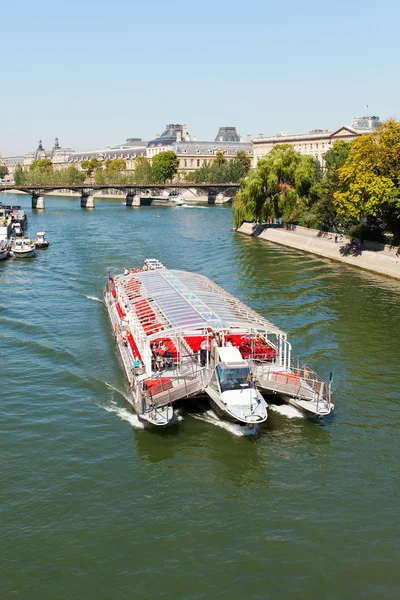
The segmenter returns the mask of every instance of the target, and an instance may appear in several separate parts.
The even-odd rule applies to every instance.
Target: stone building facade
[[[247,141],[243,141],[237,132],[235,127],[220,127],[216,137],[214,141],[199,141],[194,137],[192,138],[188,132],[186,125],[176,124],[169,124],[161,135],[157,135],[156,138],[147,143],[146,152],[146,157],[151,161],[154,156],[160,152],[167,151],[171,151],[175,152],[179,160],[179,171],[183,171],[192,172],[202,167],[204,163],[212,160],[218,151],[224,152],[226,160],[232,160],[238,151],[244,151],[252,160],[253,146],[249,135]]]
[[[336,140],[350,141],[365,133],[371,132],[377,127],[382,124],[378,117],[357,117],[353,119],[352,126],[343,126],[338,129],[333,131],[317,129],[312,130],[307,133],[293,135],[284,133],[268,137],[261,135],[253,140],[253,167],[256,167],[257,163],[261,158],[269,153],[275,146],[283,144],[291,144],[296,150],[302,154],[314,156],[324,167],[324,155],[332,146]]]

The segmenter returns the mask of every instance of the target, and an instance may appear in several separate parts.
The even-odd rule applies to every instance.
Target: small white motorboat
[[[34,256],[36,247],[32,240],[28,238],[21,238],[15,239],[11,242],[11,255],[15,258],[29,258]]]
[[[34,241],[36,248],[46,248],[49,246],[49,242],[47,238],[46,233],[43,231],[36,233],[36,237]]]
[[[1,240],[0,243],[0,260],[5,260],[7,257],[8,259],[10,248],[10,244],[9,240]]]

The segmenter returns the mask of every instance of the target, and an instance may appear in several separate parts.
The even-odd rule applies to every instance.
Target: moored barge
[[[291,347],[284,332],[204,276],[180,270],[169,270],[156,259],[147,259],[141,269],[113,277],[109,275],[104,295],[106,306],[130,388],[129,399],[140,419],[154,425],[165,425],[173,421],[173,404],[178,400],[206,394],[219,417],[250,426],[267,420],[267,404],[260,392],[277,393],[287,402],[305,401],[316,410],[324,408],[323,416],[331,411],[330,386],[309,369],[298,366],[291,354]]]

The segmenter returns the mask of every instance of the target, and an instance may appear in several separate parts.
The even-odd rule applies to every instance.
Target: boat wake
[[[182,208],[201,209],[206,209],[209,207],[205,206],[201,206],[195,205],[185,204],[180,207]]]
[[[258,430],[258,426],[256,425],[251,429],[247,426],[242,426],[238,424],[232,423],[228,421],[223,421],[219,419],[211,409],[202,413],[190,414],[195,418],[222,428],[236,436],[240,437],[248,435],[254,435]]]
[[[304,419],[305,415],[300,411],[294,407],[289,405],[269,405],[269,410],[281,414],[281,415],[291,419],[293,418],[297,418]]]
[[[103,300],[97,297],[88,295],[83,296],[88,299],[93,301],[100,302],[101,302],[102,304]]]
[[[145,424],[141,422],[137,416],[133,411],[128,408],[121,407],[112,400],[108,406],[100,405],[99,406],[108,412],[116,414],[122,421],[127,421],[133,428],[138,429],[145,429]]]

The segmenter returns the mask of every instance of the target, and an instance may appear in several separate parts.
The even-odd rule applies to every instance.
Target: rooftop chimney
[[[247,134],[246,142],[247,141],[249,144],[251,141],[251,134]]]
[[[156,139],[160,138],[160,134],[158,132],[156,135]]]

